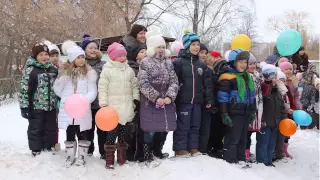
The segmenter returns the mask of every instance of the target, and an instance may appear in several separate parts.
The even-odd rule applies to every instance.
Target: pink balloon
[[[78,94],[74,94],[68,97],[67,97],[64,103],[64,109],[69,116],[73,118],[77,119],[81,118],[85,116],[89,113],[90,105],[88,99],[82,95]]]

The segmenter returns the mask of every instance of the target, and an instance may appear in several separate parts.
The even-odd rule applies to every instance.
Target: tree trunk
[[[198,34],[198,27],[199,11],[199,0],[194,0],[194,5],[195,7],[194,11],[193,24],[193,32],[197,34]]]

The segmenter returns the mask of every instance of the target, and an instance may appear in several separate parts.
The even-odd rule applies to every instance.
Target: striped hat
[[[194,33],[190,32],[186,32],[188,33],[185,33],[182,39],[184,47],[186,50],[189,50],[189,48],[192,42],[197,41],[201,42],[200,41],[200,39],[198,35]]]

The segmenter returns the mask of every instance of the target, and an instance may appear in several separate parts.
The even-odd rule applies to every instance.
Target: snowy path
[[[290,139],[290,151],[295,158],[287,163],[276,163],[277,168],[272,168],[259,164],[253,164],[252,169],[243,170],[233,165],[230,165],[223,161],[204,156],[186,159],[172,160],[165,160],[158,168],[150,169],[144,167],[138,164],[132,163],[122,167],[118,167],[113,171],[109,171],[104,168],[104,161],[99,159],[97,153],[94,157],[88,158],[86,167],[74,167],[67,169],[63,167],[65,156],[63,151],[56,155],[42,153],[42,155],[35,158],[31,157],[27,142],[27,133],[26,133],[28,121],[20,117],[20,111],[17,103],[0,107],[0,120],[1,124],[0,135],[0,180],[16,180],[20,179],[27,180],[70,180],[84,180],[88,179],[93,180],[107,179],[120,180],[177,180],[175,179],[188,180],[194,179],[203,180],[225,180],[230,179],[259,180],[267,179],[278,180],[319,180],[319,132],[315,130],[299,131]],[[172,145],[172,135],[170,134],[164,149],[172,155],[171,147]],[[65,138],[65,132],[60,130],[60,142],[62,145]]]

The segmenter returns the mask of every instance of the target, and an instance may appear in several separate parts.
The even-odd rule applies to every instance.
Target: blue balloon
[[[300,34],[300,33],[295,30],[291,29],[281,32],[277,40],[276,46],[278,51],[281,56],[289,56],[297,52],[301,46],[302,44],[302,38]]]
[[[293,113],[293,118],[297,125],[304,126],[309,126],[312,122],[312,117],[306,112],[302,110],[295,110]]]

